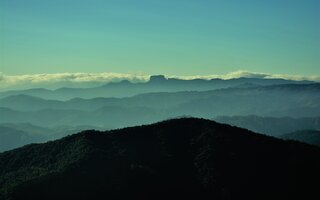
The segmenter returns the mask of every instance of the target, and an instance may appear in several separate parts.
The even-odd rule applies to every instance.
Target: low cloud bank
[[[111,82],[117,82],[123,80],[128,80],[132,82],[144,82],[149,80],[150,75],[142,74],[135,74],[113,73],[65,73],[43,74],[10,75],[5,74],[0,72],[0,90],[17,89],[24,89],[36,87],[41,87],[51,89],[62,87],[91,87],[100,85],[105,84]],[[254,72],[242,71],[233,72],[221,75],[209,75],[187,76],[171,76],[169,75],[165,77],[172,78],[176,78],[188,80],[193,79],[229,79],[245,77],[248,78],[253,78],[270,79],[277,78],[291,80],[301,80],[320,81],[320,76],[302,76],[298,75],[276,74],[271,74]]]
[[[23,89],[35,87],[41,87],[51,89],[62,87],[90,87],[105,84],[111,82],[117,82],[123,80],[128,80],[132,82],[140,82],[149,80],[149,75],[135,74],[107,73],[65,73],[43,74],[37,74],[15,75],[7,75],[0,72],[0,90],[9,89]]]
[[[269,79],[279,79],[294,80],[299,81],[303,80],[314,81],[320,82],[320,76],[304,76],[298,75],[278,74],[272,74],[255,72],[243,71],[239,70],[241,71],[236,71],[221,75],[217,75],[193,76],[170,76],[168,77],[184,79],[188,80],[193,79],[221,79],[228,80],[226,79],[245,78],[250,78]]]

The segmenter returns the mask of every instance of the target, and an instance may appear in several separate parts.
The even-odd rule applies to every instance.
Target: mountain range
[[[232,88],[204,91],[147,93],[125,98],[103,98],[85,99],[77,98],[66,101],[49,100],[23,95],[10,96],[0,100],[0,110],[2,114],[0,117],[0,123],[31,123],[37,125],[44,126],[63,125],[68,124],[74,126],[82,125],[101,126],[105,126],[113,128],[149,123],[178,116],[190,116],[207,118],[211,118],[223,115],[231,116],[236,115],[257,115],[267,117],[279,117],[294,116],[295,118],[308,117],[318,117],[320,112],[320,84],[290,84],[288,85],[280,85],[264,86],[245,88]]]
[[[112,83],[99,87],[102,91],[98,91],[99,97],[89,99],[77,98],[77,92],[68,92],[68,98],[61,98],[54,90],[47,93],[37,93],[38,89],[21,91],[9,91],[0,95],[6,97],[0,98],[0,126],[4,124],[12,126],[2,126],[0,151],[7,150],[30,143],[50,140],[59,138],[77,131],[85,130],[85,128],[102,130],[146,124],[180,116],[190,116],[211,119],[245,128],[257,132],[278,137],[284,134],[301,130],[319,130],[320,96],[320,84],[306,81],[291,81],[280,79],[259,79],[245,78],[226,80],[217,79],[209,80],[190,80],[168,79],[163,76],[152,76],[149,82],[143,83],[132,83],[125,81],[118,83]],[[26,125],[23,129],[16,130],[22,124],[29,124],[43,129],[41,134],[34,134],[35,128]],[[113,95],[111,88],[127,97],[101,97],[99,96]],[[86,93],[91,95],[90,91],[96,88],[82,88]],[[154,91],[149,93],[140,93],[138,92]],[[70,91],[78,90],[71,87]],[[55,129],[61,127],[59,131]]]
[[[61,138],[68,135],[85,130],[93,129],[98,130],[105,130],[109,129],[105,127],[81,126],[74,127],[65,125],[65,126],[42,127],[38,126],[28,123],[2,123],[0,126],[0,152],[6,151],[26,145],[32,143],[39,143],[48,141]]]
[[[218,122],[232,125],[248,129],[254,132],[260,133],[268,135],[277,137],[294,132],[306,130],[320,130],[320,117],[295,118],[291,117],[264,117],[251,115],[249,116],[219,116],[213,119]]]
[[[302,142],[314,145],[320,146],[320,131],[318,130],[300,130],[302,131],[297,131],[290,133],[282,135],[281,138],[288,140],[293,140]]]
[[[85,98],[110,97],[126,97],[133,96],[138,94],[154,92],[168,92],[191,91],[203,91],[233,87],[248,87],[272,85],[289,84],[309,84],[315,82],[309,81],[299,81],[280,79],[271,79],[249,78],[240,78],[224,80],[222,79],[210,79],[212,80],[199,79],[185,80],[173,78],[167,78],[162,75],[154,75],[156,76],[151,76],[149,81],[140,83],[133,83],[126,80],[119,82],[112,82],[101,86],[89,88],[61,88],[54,90],[50,90],[41,88],[37,88],[25,90],[17,90],[5,91],[0,93],[0,98],[21,94],[47,99],[60,100],[68,100],[74,98]]]

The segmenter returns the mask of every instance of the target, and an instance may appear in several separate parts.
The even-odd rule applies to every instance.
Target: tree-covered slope
[[[0,199],[130,199],[182,199],[186,198],[201,199],[308,199],[312,196],[319,197],[317,186],[314,182],[320,179],[320,148],[301,143],[285,141],[261,135],[242,129],[202,119],[185,118],[166,121],[150,125],[128,128],[104,132],[86,131],[56,141],[43,144],[30,145],[0,154]]]

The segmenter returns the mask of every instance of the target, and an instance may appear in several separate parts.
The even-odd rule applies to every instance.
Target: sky
[[[163,0],[22,0],[0,0],[0,72],[8,76],[31,74],[74,73],[107,73],[142,74],[161,74],[183,76],[222,74],[227,74],[238,70],[274,74],[283,74],[307,76],[320,75],[320,0],[314,0]]]

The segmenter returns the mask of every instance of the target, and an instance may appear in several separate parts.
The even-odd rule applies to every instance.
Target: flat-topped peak
[[[150,82],[154,82],[167,81],[167,78],[163,75],[153,75],[151,76],[150,77]]]

